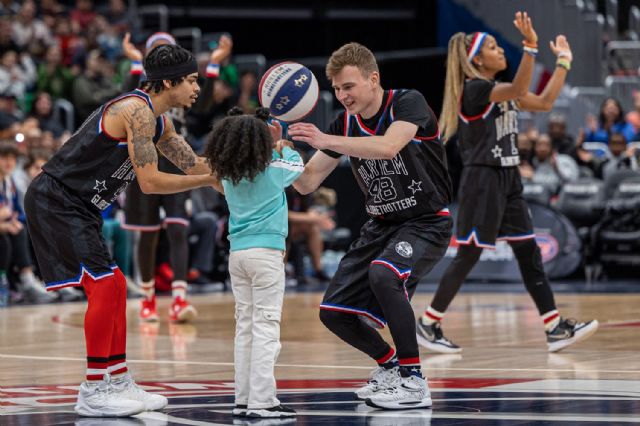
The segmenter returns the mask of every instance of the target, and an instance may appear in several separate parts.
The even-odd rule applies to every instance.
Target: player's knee
[[[517,259],[532,259],[536,257],[536,255],[540,253],[540,250],[534,238],[526,239],[526,240],[510,242],[510,245]]]
[[[320,320],[326,328],[333,331],[341,327],[347,321],[349,316],[353,316],[354,315],[337,312],[324,309],[320,309],[319,316]]]
[[[369,280],[372,291],[376,294],[380,294],[381,290],[383,292],[394,288],[394,286],[401,286],[404,282],[405,278],[402,274],[408,272],[399,269],[395,270],[390,266],[375,264],[370,264],[369,269]]]
[[[187,237],[187,226],[180,224],[168,224],[166,230],[168,238],[170,242],[188,238]]]

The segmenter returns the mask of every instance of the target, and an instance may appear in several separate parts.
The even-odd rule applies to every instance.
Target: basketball
[[[299,120],[311,113],[315,107],[318,100],[319,92],[317,80],[312,72],[301,64],[293,62],[282,62],[271,67],[262,77],[258,89],[260,103],[263,107],[268,108],[274,117],[285,122],[291,122]]]

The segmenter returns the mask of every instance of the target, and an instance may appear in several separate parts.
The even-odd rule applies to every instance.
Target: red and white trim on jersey
[[[471,62],[473,58],[479,53],[483,43],[488,34],[485,32],[476,32],[473,37],[472,42],[467,52],[468,60]]]
[[[527,234],[508,236],[499,236],[495,239],[497,240],[502,241],[519,241],[531,239],[534,239],[536,235],[532,233],[533,234]]]
[[[436,134],[432,135],[433,136],[421,137],[415,136],[411,140],[412,143],[420,143],[424,141],[426,141],[439,140],[441,136],[439,128],[439,124],[440,123],[436,122]],[[395,121],[395,116],[393,108],[393,104],[389,110],[390,116],[392,122]],[[433,110],[428,106],[429,110],[433,113]],[[435,117],[435,114],[432,115]]]
[[[46,290],[49,291],[58,290],[65,287],[76,286],[82,286],[82,281],[85,276],[89,276],[93,281],[98,281],[108,277],[114,277],[114,271],[120,269],[114,265],[111,266],[112,271],[99,274],[93,273],[87,268],[82,264],[80,264],[81,270],[79,274],[75,277],[67,280],[51,283],[46,283]]]
[[[408,269],[403,271],[398,268],[390,262],[386,260],[382,259],[376,259],[370,263],[373,265],[381,265],[386,267],[395,273],[398,277],[400,279],[404,281],[410,276],[412,270]]]
[[[463,122],[468,124],[469,122],[474,121],[481,119],[485,119],[490,113],[496,104],[493,102],[489,103],[485,109],[484,111],[477,115],[473,116],[466,116],[466,115],[462,113],[461,105],[461,101],[460,99],[459,106],[459,110],[458,108],[459,113],[459,117]]]
[[[367,127],[363,122],[359,114],[355,115],[356,120],[355,120],[360,130],[364,133],[371,136],[377,136],[376,130],[373,130]],[[395,94],[395,90],[390,90],[388,98],[383,111],[388,111],[387,110],[391,104]],[[382,118],[384,118],[384,112],[383,113]],[[348,136],[348,133],[344,134]],[[345,114],[346,116],[346,111]],[[346,125],[345,128],[346,130]]]
[[[451,216],[450,211],[448,208],[444,208],[435,214],[438,216],[447,216],[445,217]]]
[[[479,240],[476,229],[473,229],[467,237],[456,237],[456,242],[460,245],[474,245],[477,247],[490,249],[495,251],[495,244],[483,243]]]
[[[112,100],[106,104],[104,106],[101,113],[100,119],[98,122],[98,134],[103,133],[113,140],[122,142],[118,144],[119,147],[123,141],[126,147],[127,138],[116,138],[112,136],[105,130],[104,125],[104,116],[109,107],[115,103],[119,101],[128,97],[137,97],[144,100],[148,104],[152,111],[154,110],[151,100],[148,95],[144,92],[138,89],[134,91],[140,93],[130,93],[124,94]],[[160,136],[164,131],[164,119],[162,122]]]
[[[166,217],[163,222],[165,224],[174,224],[181,225],[186,227],[189,226],[189,220],[184,218],[176,217]]]
[[[340,312],[354,314],[363,316],[369,319],[377,324],[382,328],[386,327],[386,322],[372,314],[364,310],[338,305],[323,303],[320,305],[320,309]]]
[[[121,223],[121,228],[127,230],[136,231],[147,232],[151,232],[158,231],[162,229],[162,225],[161,224],[153,225],[136,225],[124,223],[122,225]]]
[[[386,363],[392,359],[396,356],[396,352],[394,348],[392,347],[390,347],[390,348],[386,355],[381,358],[377,359],[376,360],[377,363],[381,365]]]

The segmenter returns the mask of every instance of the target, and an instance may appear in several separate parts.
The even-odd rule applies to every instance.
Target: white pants
[[[236,329],[234,354],[235,370],[235,404],[248,405],[248,409],[267,408],[281,404],[276,395],[276,386],[274,374],[274,366],[280,350],[280,324],[285,282],[285,275],[282,250],[254,248],[230,252],[229,269],[235,302]]]

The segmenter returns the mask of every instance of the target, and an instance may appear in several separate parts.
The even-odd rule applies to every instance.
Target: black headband
[[[167,68],[162,69],[153,71],[146,71],[146,78],[148,81],[163,80],[170,80],[181,77],[189,75],[197,72],[198,68],[197,62],[194,58],[184,63]]]

